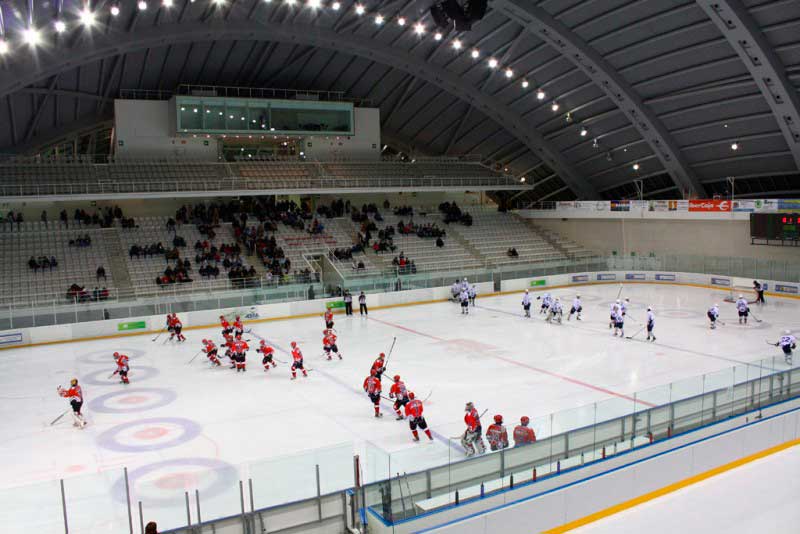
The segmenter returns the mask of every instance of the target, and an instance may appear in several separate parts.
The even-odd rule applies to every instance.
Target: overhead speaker
[[[445,30],[449,29],[451,24],[451,20],[449,16],[448,16],[442,3],[438,3],[431,6],[430,11],[433,20],[437,27]]]

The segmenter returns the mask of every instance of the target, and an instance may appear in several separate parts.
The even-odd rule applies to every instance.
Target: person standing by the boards
[[[363,291],[361,291],[359,297],[358,296],[360,310],[360,314],[363,316],[364,315],[368,315],[368,311],[366,301],[366,297]]]

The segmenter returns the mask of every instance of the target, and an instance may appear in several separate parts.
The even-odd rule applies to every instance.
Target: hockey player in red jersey
[[[83,399],[82,390],[76,378],[71,379],[69,389],[64,389],[60,384],[57,388],[57,391],[60,396],[70,400],[70,404],[72,408],[73,426],[81,428],[85,427],[87,424],[81,412],[81,408],[83,403]]]
[[[372,370],[370,375],[365,380],[363,386],[364,391],[367,393],[374,406],[374,416],[377,418],[384,416],[380,411],[380,394],[382,390],[380,378],[379,378],[374,370]]]
[[[175,335],[173,321],[171,312],[166,315],[166,328],[167,330],[170,334],[169,340],[173,339]]]
[[[121,379],[121,383],[125,384],[129,384],[128,374],[129,370],[129,356],[116,352],[112,355],[114,356],[117,367],[113,374],[119,374]]]
[[[244,332],[244,328],[243,323],[238,315],[236,317],[233,324],[234,334],[237,336],[241,336]]]
[[[175,313],[171,313],[171,318],[167,320],[171,327],[171,334],[169,339],[171,340],[176,336],[178,342],[185,341],[186,339],[182,334],[182,323]]]
[[[486,437],[491,450],[495,451],[507,448],[509,445],[507,430],[503,423],[503,419],[502,415],[494,415],[494,423],[487,428]]]
[[[405,383],[401,379],[400,375],[395,375],[393,378],[393,383],[389,392],[389,398],[395,400],[393,407],[397,415],[396,419],[400,420],[404,419],[401,409],[409,402],[409,397]]]
[[[339,350],[336,342],[338,337],[333,333],[332,329],[327,329],[323,331],[324,335],[323,340],[323,349],[327,357],[327,360],[332,360],[332,353],[337,355],[340,360],[342,360],[342,356]]]
[[[466,452],[467,456],[472,456],[477,452],[482,455],[485,451],[485,446],[482,437],[482,429],[480,421],[480,415],[472,402],[468,402],[465,407],[466,413],[464,419],[467,427],[461,439],[461,443]]]
[[[232,333],[232,328],[230,324],[227,320],[224,315],[220,315],[220,323],[222,331],[222,336],[225,337],[230,334]]]
[[[534,430],[528,427],[530,421],[528,416],[522,416],[520,420],[520,425],[515,426],[513,433],[513,438],[515,443],[515,447],[530,444],[536,441]]]
[[[231,364],[230,369],[236,369],[236,360],[234,350],[234,340],[232,335],[229,333],[224,336],[225,340],[224,345],[226,349],[224,356],[229,358]]]
[[[262,362],[265,372],[269,371],[270,365],[277,368],[277,365],[274,360],[274,350],[272,346],[267,345],[265,340],[262,339],[260,342],[260,347],[256,350],[263,355]]]
[[[419,438],[417,428],[422,429],[425,433],[431,442],[433,439],[431,432],[428,428],[427,422],[423,416],[423,405],[421,400],[415,398],[414,392],[408,392],[408,401],[405,407],[405,413],[409,418],[409,423],[412,433],[414,441],[419,441]]]
[[[235,358],[237,374],[239,371],[246,372],[246,351],[249,350],[249,346],[246,341],[242,340],[240,334],[234,342],[233,341],[232,350]]]
[[[326,309],[326,310],[324,314],[324,318],[325,324],[327,329],[332,329],[334,325],[333,317],[333,313],[331,309]]]
[[[298,369],[302,370],[303,376],[307,377],[308,375],[303,363],[303,356],[301,351],[296,342],[292,341],[291,344],[292,350],[291,355],[292,353],[293,362],[291,367],[291,371],[292,375],[291,379],[294,380],[296,379],[296,370]]]
[[[213,365],[220,366],[221,364],[218,357],[218,350],[216,346],[213,341],[206,339],[202,339],[203,346],[202,351],[206,354],[209,360]]]
[[[375,372],[376,375],[379,381],[380,380],[385,369],[385,353],[380,353],[378,357],[373,364],[371,368],[371,372]]]

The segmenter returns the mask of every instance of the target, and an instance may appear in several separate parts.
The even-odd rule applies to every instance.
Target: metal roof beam
[[[523,26],[530,32],[549,44],[557,51],[572,62],[603,89],[636,127],[648,143],[662,164],[685,195],[704,195],[704,188],[667,129],[654,112],[645,106],[641,98],[624,78],[594,49],[565,25],[531,2],[520,0],[495,0],[492,8],[502,12]]]
[[[800,169],[800,97],[788,78],[782,62],[749,12],[738,0],[697,0],[697,4],[702,8],[739,56],[753,78],[772,111],[781,130],[798,169]]]

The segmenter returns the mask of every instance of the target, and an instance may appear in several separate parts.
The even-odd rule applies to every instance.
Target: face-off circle
[[[121,452],[145,452],[165,449],[184,444],[196,438],[201,432],[201,426],[189,419],[169,417],[138,420],[115,426],[99,435],[96,439],[98,445],[106,449]]]
[[[220,460],[204,458],[183,458],[154,463],[129,471],[129,478],[132,500],[142,500],[144,506],[155,507],[175,506],[184,503],[184,492],[193,492],[198,489],[202,499],[214,498],[229,489],[235,489],[239,477],[235,467]],[[123,477],[116,482],[112,491],[115,498],[123,502],[125,501],[125,481]]]
[[[113,365],[115,361],[113,355],[115,351],[129,356],[132,361],[145,355],[146,351],[139,349],[127,347],[121,347],[114,349],[108,349],[92,351],[81,355],[77,358],[79,362],[89,364],[96,364]]]
[[[98,386],[109,386],[118,384],[120,380],[118,375],[109,376],[117,366],[114,364],[105,369],[95,371],[81,377],[81,383]],[[147,380],[159,374],[158,369],[148,366],[135,365],[129,372],[129,378],[137,382]]]
[[[171,390],[160,388],[132,388],[103,395],[92,400],[88,405],[91,410],[102,413],[137,413],[165,406],[171,403],[177,398],[177,394]]]

